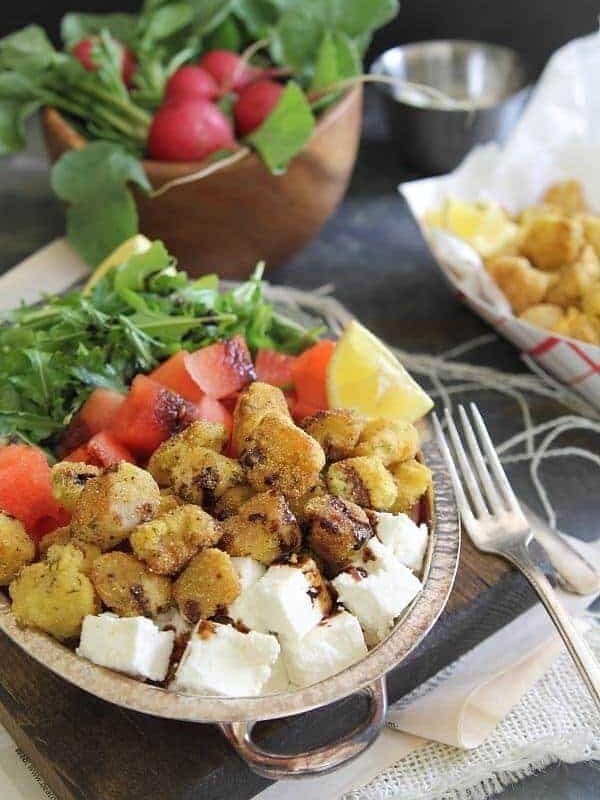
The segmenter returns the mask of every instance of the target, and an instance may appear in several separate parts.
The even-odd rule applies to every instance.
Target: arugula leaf
[[[171,257],[161,241],[155,241],[149,249],[143,253],[134,255],[117,268],[115,273],[114,282],[114,287],[118,294],[122,289],[142,290],[150,276],[168,266],[171,262]]]
[[[2,315],[8,322],[0,325],[0,436],[19,436],[25,440],[51,446],[53,436],[60,432],[95,388],[101,386],[122,391],[139,371],[147,371],[180,349],[192,351],[201,346],[242,333],[253,352],[260,346],[296,353],[315,341],[316,334],[281,316],[265,301],[260,265],[247,283],[226,292],[219,292],[218,279],[212,274],[191,282],[185,273],[177,270],[161,242],[155,242],[143,261],[130,260],[102,277],[88,296],[76,290],[59,297],[48,297],[40,306],[18,308]],[[140,311],[129,303],[130,296],[136,296],[143,307]]]
[[[69,49],[83,38],[99,34],[101,30],[106,30],[117,39],[125,44],[130,45],[134,43],[138,22],[138,15],[123,13],[108,13],[102,14],[69,12],[62,18],[60,32],[63,43]]]
[[[45,32],[40,26],[30,25],[18,31],[0,39],[0,69],[8,69],[25,72],[45,70],[53,64],[56,58],[57,54]]]
[[[290,160],[301,150],[311,137],[315,124],[315,120],[306,96],[297,83],[290,81],[286,86],[274,108],[261,125],[247,137],[247,141],[255,147],[271,171],[275,173],[284,172]]]

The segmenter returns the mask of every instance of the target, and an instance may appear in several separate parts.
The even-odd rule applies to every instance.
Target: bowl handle
[[[354,759],[370,746],[379,734],[384,723],[387,707],[387,697],[385,677],[381,677],[361,691],[369,698],[369,709],[367,719],[360,724],[339,741],[294,755],[277,754],[266,751],[253,742],[251,735],[255,722],[242,722],[220,723],[219,727],[232,745],[255,773],[272,780],[297,778],[326,773]]]

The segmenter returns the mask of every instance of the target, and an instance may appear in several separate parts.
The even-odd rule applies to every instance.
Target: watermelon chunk
[[[196,406],[197,418],[219,423],[223,424],[230,435],[233,427],[233,418],[231,413],[221,401],[215,400],[206,395]]]
[[[292,375],[292,367],[296,361],[296,357],[276,351],[268,349],[259,349],[255,359],[257,380],[279,387],[291,385],[293,380]]]
[[[305,351],[297,357],[291,369],[293,382],[299,401],[317,410],[328,409],[328,402],[326,386],[327,369],[336,343],[330,340],[322,340]]]
[[[179,351],[153,371],[148,377],[165,387],[170,389],[189,401],[195,403],[200,402],[204,396],[204,392],[192,378],[188,370],[187,365],[190,355],[185,351]]]
[[[49,465],[43,452],[38,448],[23,444],[15,444],[0,447],[0,509],[21,521],[30,535],[37,540],[46,533],[69,522],[69,514],[56,501],[52,496]]]
[[[92,393],[78,412],[71,421],[66,431],[62,434],[57,450],[58,454],[62,456],[71,452],[86,442],[94,435],[110,427],[117,412],[125,400],[125,396],[114,390],[103,388],[97,388]]]
[[[319,411],[323,410],[323,408],[314,406],[303,401],[298,398],[296,398],[295,402],[290,410],[293,418],[296,423],[300,423],[304,419],[315,414]]]
[[[88,449],[87,445],[82,445],[62,458],[63,461],[91,464],[98,466],[93,460]]]
[[[179,395],[164,387],[144,375],[138,375],[133,381],[125,401],[118,411],[111,427],[111,432],[117,441],[135,453],[146,456],[151,454],[159,445],[172,435],[182,430],[196,418],[196,408]]]
[[[91,463],[101,467],[109,467],[121,461],[126,461],[130,463],[135,463],[135,459],[131,451],[118,441],[110,431],[102,431],[90,439],[86,447],[89,459],[85,463]]]
[[[189,355],[187,362],[187,368],[191,377],[204,393],[209,397],[215,399],[220,399],[239,391],[250,382],[256,379],[256,372],[246,342],[242,336],[237,335],[230,340],[213,344],[203,348]]]

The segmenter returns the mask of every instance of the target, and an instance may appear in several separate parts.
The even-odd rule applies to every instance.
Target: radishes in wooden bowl
[[[41,28],[31,26],[0,40],[0,77],[15,104],[15,124],[0,132],[0,152],[11,152],[23,145],[19,120],[41,105],[47,148],[54,166],[52,183],[58,195],[68,203],[67,232],[72,242],[92,265],[97,263],[120,242],[139,231],[163,239],[185,267],[194,272],[217,268],[229,277],[245,275],[259,257],[273,267],[288,258],[316,232],[343,196],[355,159],[361,125],[361,58],[375,29],[392,17],[397,9],[397,0],[329,0],[256,3],[246,0],[209,8],[183,0],[146,3],[138,14],[67,14],[62,24],[64,51],[56,51]]]

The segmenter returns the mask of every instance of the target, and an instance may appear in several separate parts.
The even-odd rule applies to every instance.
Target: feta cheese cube
[[[249,557],[233,557],[231,561],[240,579],[241,590],[240,594],[228,608],[227,615],[237,622],[241,622],[247,628],[261,632],[268,632],[258,613],[258,603],[255,591],[256,585],[266,572],[266,568],[256,560]]]
[[[290,680],[295,686],[302,687],[316,683],[341,671],[366,655],[367,647],[358,619],[346,611],[340,611],[324,619],[301,639],[282,645],[282,651]]]
[[[84,620],[77,654],[99,665],[123,672],[137,678],[143,678],[161,682],[166,676],[173,647],[175,635],[173,631],[160,631],[153,621],[144,617],[135,617],[123,618],[111,613],[104,613],[97,616],[87,615]]]
[[[171,690],[194,694],[222,695],[243,697],[259,695],[270,678],[273,667],[280,653],[279,643],[274,636],[254,632],[242,633],[230,625],[201,620],[194,629],[178,667],[173,682],[168,686]]]
[[[415,572],[420,572],[423,566],[423,562],[428,543],[428,530],[425,524],[417,525],[405,514],[393,514],[385,512],[374,512],[376,534],[379,540],[392,551],[398,560]]]
[[[414,598],[422,588],[422,584],[414,574],[394,556],[393,552],[374,536],[359,552],[355,558],[351,567],[337,576],[331,583],[337,592],[339,601],[352,613],[356,615],[364,631],[367,644],[373,645],[385,638],[394,624],[394,620]]]
[[[176,607],[172,607],[156,615],[155,622],[160,631],[171,630],[175,633],[175,638],[183,634],[189,634],[194,626],[184,618]]]
[[[262,578],[266,571],[266,567],[261,563],[250,557],[232,557],[231,561],[234,568],[239,577],[242,591],[255,583]]]
[[[278,635],[284,639],[300,638],[317,625],[323,615],[322,604],[301,566],[275,565],[269,568],[264,576],[256,585],[256,595],[259,615],[267,630]]]
[[[271,677],[263,689],[262,695],[273,694],[287,691],[293,688],[289,679],[284,659],[282,654],[280,654],[272,669]]]

